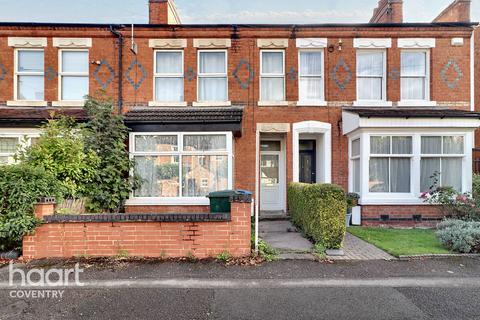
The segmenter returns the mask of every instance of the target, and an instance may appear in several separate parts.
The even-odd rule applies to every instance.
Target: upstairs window
[[[324,101],[323,61],[323,51],[304,50],[299,52],[299,100],[307,102]]]
[[[429,95],[428,57],[427,51],[405,50],[401,52],[401,100],[430,100]]]
[[[227,50],[209,50],[207,51],[199,51],[198,82],[198,98],[199,102],[222,102],[228,100],[228,89],[227,66]]]
[[[385,51],[371,50],[357,51],[357,100],[362,101],[386,101],[386,84],[385,77],[386,79],[385,58]]]
[[[155,51],[155,100],[158,102],[184,102],[184,64],[183,51]]]
[[[85,99],[89,92],[89,55],[87,50],[61,50],[60,55],[61,59],[60,64],[59,76],[60,86],[60,96],[62,101],[77,101]]]
[[[15,81],[15,96],[16,100],[35,101],[44,101],[44,49],[17,49],[16,54]]]
[[[260,101],[285,101],[285,52],[282,50],[263,50],[261,53],[261,71],[260,78],[261,94]]]

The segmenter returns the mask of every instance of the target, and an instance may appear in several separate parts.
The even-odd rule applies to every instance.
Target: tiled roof
[[[125,115],[125,121],[128,123],[239,123],[242,121],[243,111],[243,107],[204,107],[172,108],[134,108]]]
[[[64,109],[50,108],[17,107],[16,107],[2,107],[0,110],[0,123],[12,123],[10,124],[18,123],[39,123],[43,122],[47,119],[61,115],[69,116],[81,121],[87,119],[87,115],[84,109],[80,108],[68,108]]]
[[[361,117],[374,118],[372,117],[379,118],[476,118],[480,119],[480,113],[462,110],[439,108],[420,108],[409,107],[411,108],[383,107],[372,107],[368,108],[360,107],[347,107],[342,110],[357,114]]]

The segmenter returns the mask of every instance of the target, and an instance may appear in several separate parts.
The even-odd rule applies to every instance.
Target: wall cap
[[[100,223],[123,222],[220,222],[231,221],[231,213],[186,213],[184,214],[97,214],[75,215],[59,215],[45,216],[44,219],[45,223],[80,223],[91,222]]]

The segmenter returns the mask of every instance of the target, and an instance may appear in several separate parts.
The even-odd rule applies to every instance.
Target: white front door
[[[284,199],[285,179],[284,160],[282,146],[282,142],[279,140],[261,140],[260,165],[260,210],[265,211],[284,211]]]

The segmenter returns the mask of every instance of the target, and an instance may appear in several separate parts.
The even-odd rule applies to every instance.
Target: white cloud
[[[298,23],[330,23],[341,22],[345,23],[352,22],[368,22],[371,16],[371,10],[356,10],[348,11],[328,10],[316,11],[312,10],[296,11],[249,11],[248,10],[232,13],[212,13],[207,16],[195,17],[186,15],[182,17],[183,22],[188,23],[273,23],[285,23],[289,24]]]

